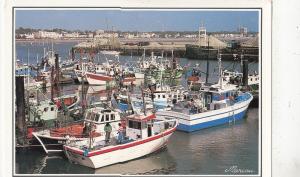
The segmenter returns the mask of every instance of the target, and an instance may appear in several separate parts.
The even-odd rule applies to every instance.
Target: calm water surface
[[[259,149],[258,144],[258,134],[259,116],[257,108],[249,108],[245,119],[238,121],[234,123],[206,129],[192,133],[188,133],[176,131],[172,136],[166,148],[154,153],[138,159],[123,163],[113,165],[95,170],[75,164],[71,164],[64,156],[64,154],[46,155],[41,148],[35,148],[16,152],[16,173],[20,174],[84,174],[176,174],[231,174],[227,169],[236,165],[238,169],[247,170],[252,172],[245,174],[258,174]],[[35,63],[37,54],[42,57],[44,47],[48,44],[38,43],[17,43],[16,50],[16,55],[19,60],[27,61],[28,49],[29,48],[29,55],[30,63]],[[67,57],[69,49],[76,43],[60,43],[53,46],[59,53],[63,59]],[[181,65],[193,66],[199,62],[201,70],[205,71],[206,65],[206,61],[189,60],[184,58],[180,59]],[[217,74],[217,61],[211,61],[210,70],[213,76]],[[129,59],[135,61],[138,57],[122,56],[119,58],[122,63],[128,63]],[[250,70],[258,70],[258,64],[254,63],[249,66]],[[223,62],[224,67],[233,67],[232,62]],[[65,87],[66,91],[80,86],[71,86]],[[99,56],[99,61],[105,61],[104,56]],[[239,70],[238,63],[235,68]],[[106,89],[101,87],[97,89]],[[93,92],[96,88],[92,88]]]

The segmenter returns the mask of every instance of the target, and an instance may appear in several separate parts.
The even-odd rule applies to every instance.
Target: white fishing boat
[[[223,71],[224,75],[223,73],[224,76],[223,76],[226,81],[229,82],[233,83],[240,84],[242,83],[243,73],[238,72],[234,71],[223,70],[225,71]],[[258,85],[260,81],[259,80],[259,76],[256,72],[253,74],[249,74],[248,77],[248,84],[249,86],[254,85]]]
[[[202,90],[197,96],[190,97],[190,101],[185,104],[178,104],[173,107],[171,111],[161,111],[157,112],[157,116],[160,116],[176,118],[179,120],[179,124],[178,129],[183,131],[190,132],[214,126],[227,123],[234,122],[238,120],[243,118],[249,105],[253,98],[253,96],[249,93],[240,93],[236,90],[236,86],[232,85],[229,85],[222,88],[213,86],[206,90]]]
[[[117,51],[112,51],[104,50],[99,52],[104,55],[112,55],[117,56],[121,53]]]
[[[93,141],[92,137],[88,140],[64,145],[64,151],[66,156],[71,162],[75,163],[92,168],[98,168],[118,163],[124,162],[138,158],[147,155],[156,151],[160,149],[165,146],[178,125],[178,121],[174,119],[156,118],[154,114],[146,115],[148,116],[135,114],[129,116],[125,118],[126,122],[126,129],[124,138],[117,142],[116,140],[109,143],[105,143],[105,141]]]
[[[115,77],[120,70],[118,63],[113,63],[113,61],[111,61],[107,60],[105,63],[99,64],[94,66],[94,72],[91,71],[85,72],[85,76],[87,81],[90,85],[105,85],[109,83],[114,80],[115,80]]]
[[[87,82],[85,75],[86,72],[94,70],[94,68],[95,68],[93,63],[89,62],[88,62],[87,58],[83,58],[81,62],[82,63],[75,64],[74,67],[74,73],[79,83],[83,82]]]
[[[157,84],[150,86],[148,90],[147,88],[145,91],[145,96],[146,98],[150,98],[155,104],[162,105],[169,105],[169,103],[175,103],[179,102],[184,101],[185,95],[186,97],[187,92],[185,89],[178,87],[171,88],[170,86],[166,85],[158,84]]]
[[[46,153],[53,152],[62,151],[61,149],[57,150],[47,149],[47,143],[49,142],[60,145],[64,143],[68,140],[77,141],[88,139],[91,134],[95,140],[100,141],[105,139],[104,132],[104,127],[107,122],[112,126],[112,136],[116,136],[117,134],[118,125],[121,121],[119,112],[108,108],[98,107],[92,107],[94,108],[87,109],[84,117],[83,121],[75,122],[64,126],[60,126],[48,129],[38,131],[31,133],[39,142],[43,148]],[[91,132],[88,131],[91,130]]]
[[[99,74],[90,72],[86,72],[85,75],[86,78],[88,83],[91,85],[105,85],[109,82],[114,80],[114,77],[111,75]]]
[[[223,74],[221,67],[221,58],[219,58],[219,72],[220,74],[218,83],[213,85],[201,86],[200,91],[189,95],[189,101],[187,102],[175,105],[172,109],[172,111],[161,111],[157,112],[157,116],[175,118],[179,120],[179,125],[177,129],[183,131],[190,132],[214,126],[229,123],[234,122],[245,117],[245,114],[249,105],[253,98],[251,94],[247,92],[244,93],[239,91],[237,85],[230,84],[224,79]]]

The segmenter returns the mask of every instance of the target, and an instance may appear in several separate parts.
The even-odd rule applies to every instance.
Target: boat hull
[[[252,94],[247,100],[240,102],[226,108],[196,114],[188,115],[180,112],[170,111],[160,111],[155,114],[159,117],[165,117],[174,118],[178,119],[179,123],[177,130],[181,131],[190,132],[191,132],[211,127],[228,123],[234,122],[241,119],[245,117],[245,114],[250,103],[253,98]]]
[[[160,134],[143,140],[136,141],[125,144],[120,145],[107,149],[101,151],[91,152],[87,157],[83,156],[82,152],[77,152],[67,146],[64,146],[64,151],[68,159],[72,162],[78,163],[78,164],[92,168],[98,168],[114,164],[131,160],[147,155],[156,151],[160,149],[165,146],[168,140],[172,134],[175,130],[175,128],[171,128],[173,129],[169,131],[164,134]]]
[[[113,79],[112,77],[103,75],[102,74],[86,73],[86,76],[85,74],[88,84],[91,85],[106,85],[106,83],[112,81]]]

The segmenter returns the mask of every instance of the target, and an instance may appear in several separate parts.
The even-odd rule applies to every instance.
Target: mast
[[[176,69],[176,61],[174,57],[173,48],[172,51],[172,60],[173,64],[172,68],[173,70]]]
[[[51,66],[51,101],[54,102],[54,98],[53,100],[54,96],[54,66]]]
[[[60,93],[59,92],[59,83],[60,77],[59,62],[59,55],[57,54],[55,54],[55,67],[56,75],[55,79],[56,83],[55,82],[57,89],[57,95],[59,98]]]
[[[206,79],[205,83],[208,83],[209,71],[209,63],[210,65],[209,60],[210,53],[209,44],[209,35],[208,37],[208,52],[207,57],[206,70]]]
[[[29,88],[29,56],[30,56],[29,52],[29,48],[28,47],[27,54],[27,85]]]
[[[30,102],[29,97],[29,92],[30,94],[29,87],[29,56],[30,56],[29,52],[29,48],[28,47],[27,54],[27,73],[25,73],[27,76],[27,97],[28,111],[28,120],[30,120],[30,105],[29,100]]]
[[[85,109],[84,94],[84,72],[83,74],[84,70],[84,67],[82,61],[82,55],[80,51],[80,58],[81,72],[81,88],[82,94],[81,92],[82,96],[81,94],[82,104],[82,112],[84,115]]]
[[[143,104],[143,110],[145,117],[146,115],[146,106],[145,101],[143,88],[141,87],[142,94]]]
[[[218,61],[219,75],[219,82],[221,90],[223,87],[223,74],[222,67],[221,58],[221,54],[219,52],[219,48],[218,51]]]

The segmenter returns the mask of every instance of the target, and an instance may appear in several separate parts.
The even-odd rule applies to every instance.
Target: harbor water
[[[141,158],[97,169],[92,169],[69,162],[63,153],[46,155],[40,146],[28,149],[17,149],[15,156],[15,170],[16,174],[133,174],[137,175],[166,174],[180,174],[185,175],[192,174],[196,175],[215,174],[221,175],[226,174],[253,175],[259,173],[259,112],[258,108],[249,108],[246,115],[245,119],[220,126],[214,127],[191,133],[176,131],[171,137],[167,146],[159,151]],[[42,57],[44,48],[51,48],[51,44],[25,42],[16,44],[16,58],[26,63],[28,58],[31,64],[37,63],[37,58]],[[60,55],[62,60],[68,57],[70,48],[77,43],[65,42],[54,44],[54,49]],[[189,60],[184,58],[180,58],[180,62],[182,66],[191,67],[198,63],[202,71],[206,71],[206,60]],[[217,61],[210,61],[210,80],[214,80],[218,73],[217,65]],[[133,64],[139,57],[120,56],[120,62],[127,65]],[[224,68],[232,69],[233,66],[235,70],[240,71],[239,63],[235,62],[223,61]],[[249,66],[249,73],[258,72],[258,63],[251,63]],[[65,92],[72,90],[79,89],[80,85],[70,85],[64,87]],[[94,59],[100,62],[106,61],[107,56],[100,55],[96,55]],[[90,87],[92,91],[106,89],[101,87],[96,88]],[[183,77],[182,85],[186,84]]]

